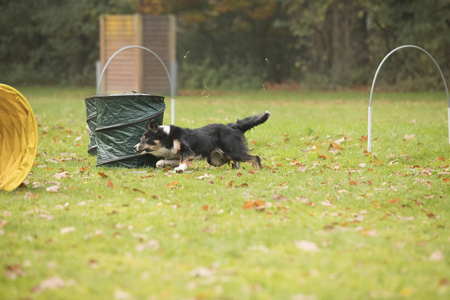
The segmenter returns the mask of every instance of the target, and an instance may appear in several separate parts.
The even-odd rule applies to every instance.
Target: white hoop
[[[439,66],[433,57],[424,49],[414,45],[404,45],[399,47],[398,47],[393,50],[386,55],[379,65],[377,69],[373,80],[371,89],[370,94],[370,100],[368,110],[368,145],[367,152],[371,152],[372,127],[372,99],[374,87],[378,73],[381,67],[388,57],[398,50],[404,48],[415,48],[420,50],[427,54],[432,60],[436,66],[442,78],[444,85],[447,97],[448,105],[448,120],[449,142],[450,145],[450,99],[446,82],[445,78]]]

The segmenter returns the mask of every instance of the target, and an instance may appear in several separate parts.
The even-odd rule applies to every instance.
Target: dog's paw
[[[156,167],[157,168],[163,168],[165,167],[165,163],[164,160],[159,160],[158,162],[157,160]]]
[[[187,168],[187,164],[180,164],[179,166],[174,169],[176,173],[183,173]]]

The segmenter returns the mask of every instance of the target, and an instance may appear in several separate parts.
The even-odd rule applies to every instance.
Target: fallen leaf
[[[171,183],[166,184],[166,187],[169,187],[171,189],[180,189],[179,184],[181,183],[178,181],[174,181]]]
[[[255,200],[251,200],[249,201],[244,203],[243,208],[244,209],[249,209],[264,210],[265,208],[270,206],[269,203],[267,203],[262,200],[258,200],[254,201]]]
[[[425,168],[418,174],[422,175],[431,176],[432,174],[432,170],[428,167]]]
[[[201,180],[205,179],[206,178],[214,178],[214,175],[212,175],[205,173],[204,175],[196,177],[196,179]]]
[[[46,279],[38,285],[32,288],[32,292],[35,293],[41,292],[45,290],[53,290],[59,288],[65,287],[67,283],[58,276],[54,276]]]
[[[132,298],[131,294],[128,293],[119,289],[116,289],[114,293],[114,298],[116,299],[123,300],[127,300],[132,299]]]
[[[212,269],[203,267],[199,267],[191,271],[190,274],[191,277],[209,277],[213,276],[215,272]]]
[[[296,197],[296,199],[300,201],[302,203],[308,205],[312,207],[313,207],[316,205],[312,202],[308,201],[306,197],[304,196],[300,196],[302,197]]]
[[[15,264],[17,265],[5,265],[4,275],[9,278],[13,280],[14,280],[18,277],[22,277],[26,275],[25,271],[22,269],[21,265]]]
[[[316,243],[314,242],[302,240],[303,241],[295,241],[295,246],[299,249],[308,252],[317,252],[320,250]]]
[[[140,251],[139,252],[146,250],[155,250],[159,249],[160,245],[158,241],[156,240],[150,240],[149,242],[141,244],[139,244],[135,247],[136,251]]]
[[[88,261],[88,266],[94,269],[97,269],[99,265],[97,260],[93,259],[92,259]]]
[[[30,192],[26,192],[24,198],[25,200],[29,200],[33,198],[37,198],[39,194]]]
[[[447,278],[443,278],[439,281],[439,285],[441,286],[445,286],[450,285],[450,280],[445,279]]]
[[[405,134],[403,138],[403,140],[407,140],[415,138],[415,135],[414,134],[408,135],[410,134]]]
[[[340,150],[344,150],[344,148],[337,143],[330,143],[329,149],[333,148],[332,149]]]
[[[397,216],[398,219],[404,221],[410,221],[414,220],[414,217],[412,216],[409,217]]]
[[[134,193],[135,192],[138,192],[144,194],[145,194],[145,192],[135,188],[133,188]]]
[[[113,189],[114,187],[114,185],[112,181],[110,180],[108,180],[107,183],[107,187]]]
[[[99,172],[98,171],[98,175],[102,178],[107,178],[108,177],[105,173]]]
[[[248,184],[247,183],[242,183],[241,185],[237,185],[234,187],[238,188],[241,188],[248,187]]]
[[[376,237],[378,236],[377,232],[374,230],[363,230],[362,234],[364,235],[362,236]]]
[[[59,185],[56,185],[46,188],[47,193],[48,192],[55,193],[60,191],[60,189]]]
[[[275,201],[285,201],[289,199],[283,195],[279,195],[275,192],[272,196],[272,199]]]
[[[66,227],[61,229],[60,232],[61,234],[65,234],[68,233],[73,232],[75,231],[75,227],[71,226],[72,227]]]
[[[432,253],[429,258],[431,262],[432,261],[441,261],[444,257],[444,255],[442,251],[436,251]]]
[[[432,213],[428,213],[427,216],[427,217],[431,219],[435,219],[438,217],[436,215]]]
[[[330,157],[324,154],[320,154],[322,155],[319,155],[319,159],[320,158],[324,160],[331,158]]]
[[[60,179],[69,177],[69,173],[66,171],[61,171],[63,172],[56,173],[55,175],[51,176],[56,179]]]
[[[324,200],[326,201],[319,202],[324,206],[334,207],[335,205],[328,200]]]

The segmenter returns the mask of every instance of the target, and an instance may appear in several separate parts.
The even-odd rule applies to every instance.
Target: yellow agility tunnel
[[[38,131],[35,117],[32,109],[25,97],[17,90],[5,84],[0,84],[0,181],[0,190],[12,191],[22,183],[29,173],[33,165],[36,155],[38,140]]]

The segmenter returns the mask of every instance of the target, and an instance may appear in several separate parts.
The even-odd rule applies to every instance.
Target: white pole
[[[175,100],[173,97],[171,100],[171,124],[174,125],[175,125]],[[449,109],[449,113],[450,115],[450,111]]]
[[[368,145],[367,152],[371,153],[371,148],[372,130],[372,108],[370,105],[368,108]],[[450,115],[450,111],[449,109],[449,113]]]
[[[450,107],[448,107],[448,125],[449,139],[449,145],[450,143]]]

